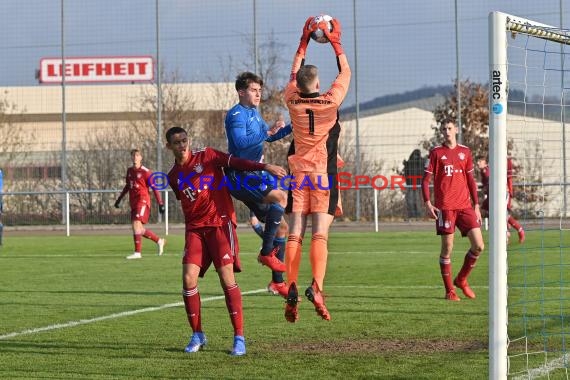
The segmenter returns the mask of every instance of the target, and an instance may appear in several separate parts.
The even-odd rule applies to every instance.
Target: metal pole
[[[66,236],[70,237],[70,220],[69,211],[66,215]],[[67,190],[65,193],[65,198],[66,208],[69,209],[70,199],[70,194]]]
[[[378,218],[379,214],[379,208],[378,204],[379,192],[377,189],[374,189],[374,214],[375,228],[375,232],[378,232],[379,230],[379,222]]]
[[[65,77],[66,79],[65,71],[65,44],[64,21],[64,0],[61,0],[60,4],[61,8],[60,10],[61,14],[61,59],[61,75],[62,79],[61,83],[62,89],[62,142],[61,165],[61,172],[62,190],[67,192],[67,169],[66,144],[67,140],[66,135],[66,88]],[[62,202],[62,221],[68,220],[68,213],[69,211],[66,202]]]
[[[459,35],[458,10],[458,4],[457,0],[455,0],[455,28],[456,60],[456,76],[457,98],[457,119],[458,133],[457,140],[459,144],[463,143],[462,134],[462,118],[461,95],[460,67]]]
[[[359,111],[358,88],[358,63],[357,56],[358,58],[357,49],[357,31],[356,8],[356,0],[353,0],[353,13],[354,35],[354,70],[352,70],[353,74],[354,81],[355,95],[356,111],[355,128],[355,145],[356,158],[355,163],[356,175],[362,174],[361,171],[360,146],[359,139]],[[356,221],[359,222],[361,218],[360,189],[356,189]]]
[[[561,112],[562,134],[562,149],[563,181],[564,184],[563,189],[563,205],[562,216],[566,218],[567,212],[567,174],[566,151],[566,137],[565,114],[565,98],[564,85],[565,81],[564,58],[564,44],[560,44],[561,54]],[[560,10],[559,14],[560,16],[560,29],[563,29],[563,2],[564,1],[560,0],[559,4]]]
[[[490,166],[492,175],[490,179],[490,208],[489,220],[490,224],[489,243],[489,311],[489,379],[498,380],[507,380],[508,360],[507,349],[508,341],[507,326],[508,322],[507,307],[507,260],[506,227],[507,212],[505,192],[507,180],[507,161],[506,157],[507,137],[507,110],[508,106],[506,85],[507,81],[507,52],[505,33],[506,15],[498,12],[494,12],[489,15],[489,83],[490,87],[495,83],[499,83],[498,90],[489,91],[489,146]]]
[[[160,51],[160,34],[159,11],[159,1],[155,0],[155,14],[156,36],[156,70],[157,96],[157,142],[156,146],[157,152],[157,164],[156,171],[162,171],[162,136],[163,132],[162,119],[162,91],[161,86]],[[158,212],[158,221],[162,222],[162,215]]]
[[[258,55],[257,36],[257,13],[256,0],[253,0],[253,41],[254,63],[254,73],[259,75],[258,61],[259,59]]]

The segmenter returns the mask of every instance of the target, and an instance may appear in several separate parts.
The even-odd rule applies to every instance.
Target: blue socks
[[[261,223],[259,223],[255,225],[252,225],[252,227],[256,234],[261,238],[263,238],[263,225],[262,227]]]
[[[278,252],[277,250],[276,256],[280,261],[285,262],[285,250],[286,238],[284,237],[276,237],[273,244],[275,248],[277,245],[279,248]],[[283,272],[278,272],[272,271],[272,281],[276,283],[279,283],[284,282],[283,276]]]
[[[267,255],[271,252],[274,247],[273,243],[276,233],[281,221],[282,217],[284,213],[284,208],[276,203],[272,203],[270,206],[266,216],[265,224],[265,228],[263,234],[263,242],[261,250],[261,255]]]

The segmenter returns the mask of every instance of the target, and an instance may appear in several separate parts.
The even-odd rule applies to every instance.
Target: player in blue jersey
[[[276,182],[262,172],[247,172],[231,169],[226,172],[230,185],[230,191],[233,196],[244,203],[265,225],[262,237],[263,241],[258,261],[262,264],[271,268],[273,272],[272,279],[268,286],[268,291],[286,297],[287,289],[281,273],[285,271],[284,256],[285,235],[287,237],[287,228],[283,216],[287,197],[285,192],[277,188]],[[262,77],[250,72],[243,72],[236,77],[235,86],[240,102],[228,111],[225,120],[225,128],[228,141],[228,152],[237,157],[259,162],[263,159],[264,142],[274,142],[292,133],[291,125],[285,126],[284,120],[278,120],[272,128],[265,122],[257,108],[261,101],[263,82]]]

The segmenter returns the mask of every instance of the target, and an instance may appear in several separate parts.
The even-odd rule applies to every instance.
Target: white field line
[[[123,258],[122,254],[118,256],[115,254],[92,254],[88,255],[80,254],[63,254],[45,255],[41,254],[33,255],[25,254],[27,255],[17,255],[11,256],[10,254],[0,255],[0,259],[12,259],[35,258],[84,258],[89,257],[110,258]],[[425,251],[329,251],[329,255],[343,255],[348,254],[350,255],[363,254],[425,254]],[[260,252],[249,252],[240,252],[240,256],[248,256],[253,255],[257,256]],[[171,253],[166,253],[163,256],[178,258],[182,256],[181,254]]]
[[[10,333],[4,335],[0,335],[0,340],[8,339],[19,336],[66,328],[113,319],[130,316],[143,313],[157,311],[169,308],[182,306],[184,302],[177,302],[159,306],[127,311],[89,319],[85,319],[58,324],[56,324]],[[205,302],[224,299],[224,296],[214,296],[201,299],[201,302]],[[268,291],[265,289],[259,289],[255,290],[242,292],[242,295],[254,294]]]
[[[532,368],[527,370],[527,374],[512,378],[515,380],[528,380],[535,379],[543,377],[550,378],[548,377],[550,373],[557,369],[562,369],[566,368],[566,364],[568,360],[568,355],[570,354],[566,354],[559,358],[546,363],[538,368]]]

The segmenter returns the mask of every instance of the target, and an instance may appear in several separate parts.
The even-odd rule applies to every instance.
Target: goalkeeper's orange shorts
[[[338,214],[338,210],[342,210],[336,178],[336,175],[323,173],[298,172],[293,174],[293,180],[291,184],[291,212],[299,212],[306,215],[313,213],[327,213],[331,215]]]

